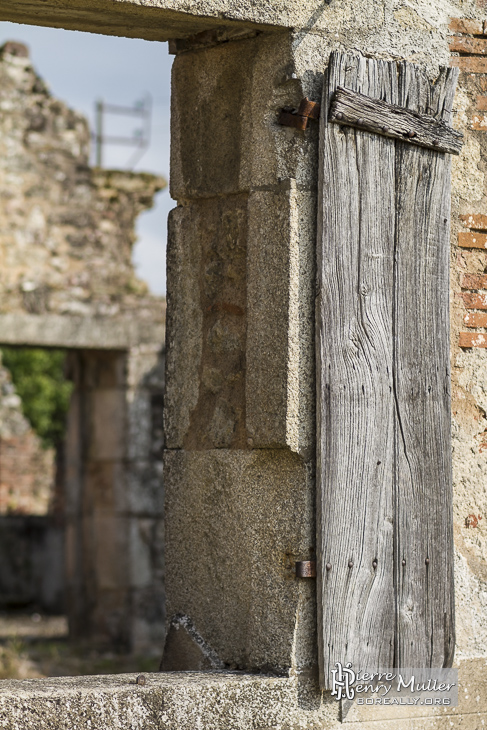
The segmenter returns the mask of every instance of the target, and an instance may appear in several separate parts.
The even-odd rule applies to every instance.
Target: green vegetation
[[[19,348],[3,347],[2,352],[2,361],[11,373],[15,388],[22,401],[23,412],[40,438],[45,448],[55,447],[63,437],[68,407],[72,389],[72,383],[66,379],[64,373],[65,351],[34,348]]]

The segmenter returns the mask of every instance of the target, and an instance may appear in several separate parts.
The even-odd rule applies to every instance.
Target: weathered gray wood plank
[[[320,287],[317,310],[319,339],[318,396],[320,418],[319,479],[323,484],[318,512],[322,520],[318,533],[320,662],[323,686],[329,687],[330,672],[337,662],[358,661],[376,669],[388,667],[393,663],[394,639],[393,548],[393,443],[392,352],[391,329],[393,302],[392,293],[395,214],[394,210],[395,142],[375,135],[366,135],[353,129],[327,125],[324,139],[322,185],[324,191],[321,223],[323,234]],[[367,64],[364,58],[334,55],[330,63],[328,85],[331,91],[344,82],[370,95],[396,100],[398,80],[386,63]]]
[[[347,126],[328,124],[327,110],[338,85],[437,118],[448,124],[455,83],[454,71],[443,71],[434,88],[416,68],[334,52],[331,57],[323,97],[320,142],[320,210],[318,222],[317,366],[318,458],[318,626],[321,684],[328,689],[335,662],[352,662],[354,668],[372,671],[401,666],[440,666],[451,663],[453,642],[453,608],[449,408],[448,284],[449,156]]]
[[[450,157],[400,144],[396,152],[396,258],[394,292],[394,389],[396,404],[395,542],[396,546],[396,666],[450,666],[453,658],[454,640],[450,403],[449,275]],[[456,73],[445,73],[438,79],[433,95],[428,81],[416,67],[405,63],[399,66],[399,99],[415,111],[423,112],[427,105],[449,121],[449,114],[443,103],[455,87]]]
[[[416,145],[439,151],[458,155],[461,151],[463,135],[459,132],[430,114],[416,112],[410,109],[378,100],[342,87],[338,87],[334,94],[330,110],[329,121],[344,125],[348,125],[377,134],[401,140],[413,145]]]

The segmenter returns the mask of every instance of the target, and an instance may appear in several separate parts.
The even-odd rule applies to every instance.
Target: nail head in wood
[[[332,567],[331,563],[327,563],[326,566],[326,570],[329,571],[330,571]]]
[[[430,559],[428,558],[425,559],[425,564],[428,565],[429,565],[430,561]]]
[[[376,560],[374,560],[372,564],[374,569],[378,567],[377,566],[378,564]]]
[[[351,568],[353,567],[353,562],[351,559],[348,563],[348,567]]]
[[[404,558],[402,561],[402,565],[404,566],[406,565],[406,561]]]
[[[316,578],[316,561],[296,561],[295,566],[296,577],[303,578]]]

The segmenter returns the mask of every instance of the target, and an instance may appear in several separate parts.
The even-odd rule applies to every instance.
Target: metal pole
[[[102,156],[103,134],[103,100],[97,100],[95,106],[95,134],[96,156],[96,166],[102,168]]]

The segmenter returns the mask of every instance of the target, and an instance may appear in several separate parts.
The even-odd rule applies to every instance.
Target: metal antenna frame
[[[109,144],[135,146],[138,148],[127,162],[127,166],[131,171],[148,148],[151,140],[152,120],[152,96],[147,91],[141,102],[131,107],[109,104],[100,99],[95,102],[95,130],[92,135],[95,143],[96,167],[102,167],[103,161],[103,144]],[[104,118],[106,114],[140,117],[145,122],[140,138],[109,136],[104,135]]]

